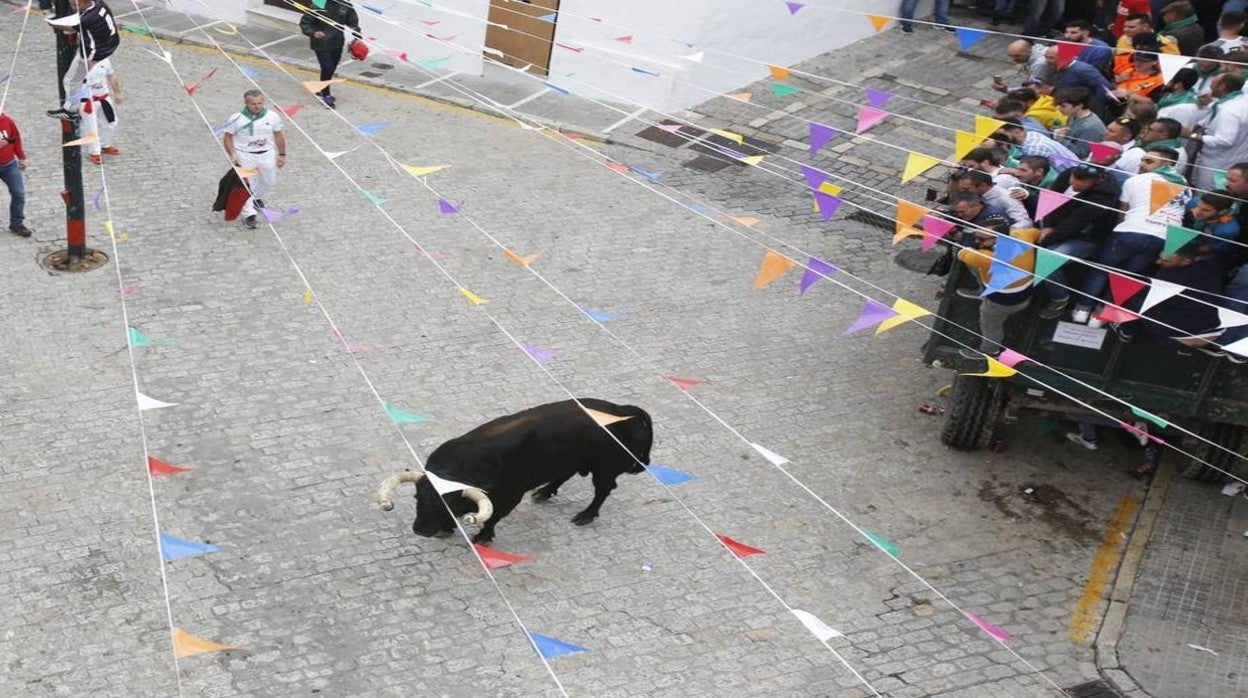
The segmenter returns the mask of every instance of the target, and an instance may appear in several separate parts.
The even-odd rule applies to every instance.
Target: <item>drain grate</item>
[[[1125,698],[1125,694],[1121,692],[1111,684],[1104,680],[1096,680],[1064,688],[1063,691],[1072,698]]]

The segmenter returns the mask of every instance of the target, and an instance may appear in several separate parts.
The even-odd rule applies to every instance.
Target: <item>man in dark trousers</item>
[[[79,44],[72,63],[63,78],[65,100],[61,108],[47,112],[51,116],[66,119],[77,119],[80,100],[83,96],[85,79],[88,72],[95,64],[111,56],[118,48],[120,41],[117,23],[110,9],[103,0],[69,0],[69,8],[79,16],[78,26],[61,28],[62,31],[80,34]]]
[[[310,38],[310,44],[317,57],[320,68],[320,81],[327,81],[332,79],[341,60],[345,42],[344,28],[350,28],[358,40],[360,36],[358,16],[350,0],[328,0],[321,9],[309,8],[302,17],[300,23],[301,32]],[[335,108],[336,100],[331,94],[330,86],[328,84],[317,94],[328,108]]]
[[[30,237],[32,233],[31,229],[24,225],[25,185],[23,174],[26,168],[26,155],[23,148],[21,135],[15,122],[6,114],[0,112],[0,179],[6,186],[10,195],[9,218],[8,228],[11,233],[21,237]]]

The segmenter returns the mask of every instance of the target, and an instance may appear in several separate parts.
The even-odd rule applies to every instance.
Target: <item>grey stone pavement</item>
[[[646,475],[624,478],[594,525],[569,525],[590,487],[573,482],[549,505],[522,504],[499,528],[495,548],[537,559],[495,572],[499,588],[530,630],[590,648],[550,663],[570,695],[865,695],[869,693],[688,515],[673,493],[714,530],[768,551],[747,561],[788,604],[814,613],[844,634],[829,644],[884,695],[1033,696],[1100,678],[1091,637],[1072,638],[1072,618],[1119,506],[1145,497],[1127,450],[1077,451],[1031,414],[1004,430],[1004,453],[956,453],[938,445],[939,419],[916,412],[951,375],[920,365],[918,327],[841,338],[862,301],[826,281],[798,297],[793,274],[763,291],[750,290],[767,234],[919,303],[930,304],[933,283],[896,267],[885,231],[842,217],[829,224],[811,214],[805,192],[754,169],[682,169],[689,154],[630,140],[599,151],[664,175],[660,184],[762,222],[736,236],[594,164],[567,142],[413,96],[344,84],[339,112],[353,123],[393,121],[372,140],[404,164],[453,166],[428,182],[505,245],[543,255],[534,266],[571,300],[622,316],[608,327],[643,359],[609,337],[460,217],[440,217],[433,194],[389,165],[370,141],[330,113],[309,107],[294,118],[324,151],[351,151],[331,163],[291,127],[291,160],[268,204],[302,212],[258,232],[212,220],[207,210],[225,161],[193,104],[148,42],[129,36],[117,60],[126,88],[120,158],[108,160],[108,207],[89,211],[92,246],[110,252],[110,265],[85,275],[49,275],[36,260],[61,246],[57,131],[41,114],[53,97],[50,35],[28,32],[6,106],[27,134],[32,239],[0,238],[0,343],[0,588],[13,600],[0,610],[3,695],[401,695],[555,695],[558,691],[462,539],[414,538],[409,497],[385,514],[368,501],[375,484],[442,442],[492,417],[575,393],[643,405],[656,421],[655,461],[698,476],[668,493]],[[898,543],[902,560],[959,605],[1004,628],[1036,674],[810,498],[661,377],[706,378],[694,394],[743,435],[791,459],[790,472],[859,525]],[[189,79],[220,69],[194,96],[212,124],[222,121],[250,85],[218,52],[175,46],[173,63]],[[162,532],[223,547],[221,552],[166,563],[158,564],[155,516]],[[274,66],[248,62],[275,104],[311,103],[309,96]],[[184,657],[174,669],[169,623],[237,650]],[[364,347],[346,354],[319,308],[307,306],[292,257],[345,337]],[[558,352],[544,374],[497,328]],[[431,421],[394,426],[371,391]],[[125,348],[126,323],[173,345],[135,348],[133,366]],[[195,470],[148,481],[144,453]],[[143,393],[178,406],[138,413],[132,376]],[[333,164],[388,202],[374,208]],[[418,253],[400,229],[441,258],[445,275]],[[1191,526],[1200,524],[1200,503],[1217,495],[1206,487],[1193,494]],[[1203,635],[1199,643],[1242,661],[1243,652]],[[0,55],[12,55],[17,30],[5,20]],[[490,301],[475,308],[456,292],[457,283]],[[100,191],[100,170],[87,166],[88,195]],[[102,229],[109,218],[120,235],[115,251]],[[1107,590],[1093,590],[1092,608],[1103,612]]]

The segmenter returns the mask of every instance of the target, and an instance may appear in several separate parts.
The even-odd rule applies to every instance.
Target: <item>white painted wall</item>
[[[384,9],[381,15],[364,9],[361,0],[354,0],[365,37],[375,37],[378,43],[394,50],[407,53],[408,61],[413,63],[450,57],[449,61],[439,64],[438,70],[444,72],[451,71],[479,75],[483,69],[482,49],[485,43],[489,0],[435,0],[432,8],[415,2],[398,0],[367,0],[367,4]],[[447,40],[441,41],[425,36],[427,33]],[[435,25],[425,25],[424,21],[439,22]]]
[[[246,10],[250,7],[263,4],[261,0],[165,0],[172,10],[189,13],[198,16],[224,20],[234,23],[246,23]],[[127,3],[114,2],[110,4],[117,13],[124,12],[119,8]]]

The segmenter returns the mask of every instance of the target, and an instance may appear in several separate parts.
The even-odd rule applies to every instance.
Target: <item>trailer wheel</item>
[[[1199,481],[1220,483],[1231,479],[1226,473],[1234,473],[1242,477],[1248,470],[1248,463],[1233,454],[1238,453],[1246,429],[1237,425],[1221,423],[1206,423],[1200,430],[1200,436],[1230,451],[1229,453],[1208,443],[1197,441],[1191,451],[1196,458],[1189,459],[1182,472],[1183,477]]]
[[[1004,404],[1005,392],[1003,383],[996,379],[959,375],[955,378],[940,439],[945,445],[958,450],[977,450],[989,445]]]

